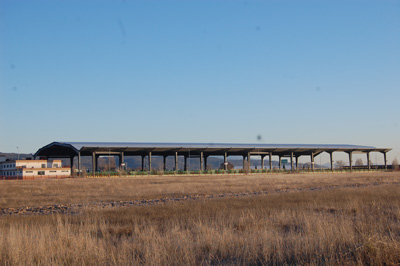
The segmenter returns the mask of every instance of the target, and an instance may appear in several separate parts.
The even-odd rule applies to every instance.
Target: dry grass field
[[[127,208],[87,209],[74,215],[16,215],[0,217],[0,261],[2,265],[28,264],[53,265],[87,264],[94,265],[126,265],[149,264],[153,265],[242,264],[345,264],[400,265],[400,173],[378,173],[337,174],[297,174],[225,176],[169,177],[144,177],[108,179],[77,179],[22,181],[4,181],[0,185],[1,208],[79,202],[168,197],[197,194],[260,191],[270,191],[267,195],[236,198],[190,200],[153,206],[135,206]]]
[[[187,195],[203,195],[220,193],[265,191],[269,192],[282,191],[294,189],[321,188],[400,183],[400,172],[361,172],[359,173],[337,173],[269,174],[229,175],[175,176],[145,176],[105,178],[46,179],[40,180],[8,180],[0,182],[0,208],[75,203],[84,203],[97,201],[151,199],[165,197],[179,197]]]

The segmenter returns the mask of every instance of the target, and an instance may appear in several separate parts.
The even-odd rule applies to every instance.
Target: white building
[[[67,177],[71,175],[71,169],[68,167],[62,167],[62,160],[54,160],[50,161],[44,160],[7,160],[9,161],[0,162],[0,177],[3,179],[32,179],[36,177]]]

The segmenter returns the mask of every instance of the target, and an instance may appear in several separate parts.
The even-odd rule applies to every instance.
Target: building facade
[[[0,177],[3,179],[23,179],[46,178],[58,178],[67,177],[71,175],[71,171],[70,167],[62,167],[62,160],[8,160],[0,163]]]

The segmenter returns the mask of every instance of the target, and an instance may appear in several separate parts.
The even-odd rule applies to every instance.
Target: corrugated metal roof
[[[314,153],[318,154],[322,152],[347,151],[369,152],[371,151],[386,152],[391,150],[387,148],[376,148],[372,146],[367,146],[343,144],[254,144],[232,143],[172,143],[150,142],[53,142],[39,149],[34,156],[67,157],[72,157],[76,155],[80,152],[84,155],[92,154],[92,152],[100,153],[109,152],[125,152],[126,155],[132,155],[145,154],[149,152],[156,154],[169,154],[173,152],[178,152],[181,154],[191,154],[204,152],[210,155],[220,155],[227,151],[231,155],[242,155],[249,152],[254,154],[269,153],[273,153],[277,155],[284,156],[292,152],[299,156]]]
[[[83,148],[94,148],[98,147],[111,148],[195,148],[219,148],[223,149],[228,148],[253,149],[350,149],[359,150],[376,149],[375,147],[371,146],[352,145],[346,144],[250,144],[228,143],[172,143],[150,142],[57,142],[59,143],[73,146],[75,149],[80,150]]]

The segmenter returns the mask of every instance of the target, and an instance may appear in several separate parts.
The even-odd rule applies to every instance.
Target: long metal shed
[[[262,156],[262,168],[264,168],[264,157],[269,156],[270,169],[272,169],[272,156],[279,156],[279,165],[281,165],[281,157],[290,157],[291,161],[291,169],[294,169],[294,158],[297,166],[299,156],[310,156],[311,168],[314,169],[314,157],[324,152],[330,153],[331,169],[333,169],[333,152],[346,152],[349,156],[349,164],[352,169],[352,154],[356,152],[363,153],[367,155],[368,168],[370,168],[370,152],[377,152],[382,153],[384,157],[385,167],[387,167],[386,154],[391,148],[378,148],[371,146],[327,144],[248,144],[226,143],[174,143],[130,142],[53,142],[41,148],[35,153],[34,157],[55,158],[70,158],[72,167],[74,157],[78,157],[78,169],[81,170],[81,156],[92,156],[92,170],[96,171],[97,160],[99,156],[119,156],[119,163],[124,163],[124,156],[141,156],[142,160],[142,169],[144,164],[144,159],[147,158],[149,170],[151,170],[151,162],[152,156],[163,156],[164,168],[167,156],[175,156],[175,170],[178,170],[178,156],[184,156],[185,160],[185,171],[187,158],[199,157],[200,161],[200,170],[207,169],[207,156],[223,156],[225,164],[229,155],[243,156],[243,161],[249,162],[252,155]]]

